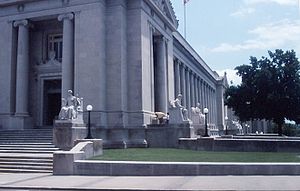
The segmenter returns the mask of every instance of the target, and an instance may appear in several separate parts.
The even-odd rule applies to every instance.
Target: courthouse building
[[[84,108],[88,104],[93,104],[92,122],[95,129],[116,130],[102,135],[108,139],[119,135],[119,131],[127,139],[140,137],[139,133],[133,133],[145,128],[152,120],[156,111],[168,113],[169,100],[174,100],[179,93],[183,94],[183,104],[188,109],[200,102],[201,106],[209,108],[208,121],[213,133],[217,133],[224,128],[224,107],[223,94],[227,76],[221,77],[208,66],[182,36],[177,31],[178,23],[170,0],[0,0],[0,9],[0,125],[2,129],[18,129],[51,127],[54,119],[58,114],[61,104],[61,98],[66,96],[68,89],[74,90],[74,94],[84,98]]]

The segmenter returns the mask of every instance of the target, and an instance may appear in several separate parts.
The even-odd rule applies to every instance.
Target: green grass
[[[91,158],[91,160],[119,161],[149,161],[172,162],[300,162],[300,158],[299,153],[283,153],[261,152],[213,152],[197,151],[177,149],[156,149],[149,148],[145,149],[110,149],[104,150],[104,155]]]

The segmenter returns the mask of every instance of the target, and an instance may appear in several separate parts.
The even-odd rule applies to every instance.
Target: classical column
[[[213,110],[212,99],[212,89],[213,88],[209,87],[209,93],[210,91],[209,96],[209,101],[210,107],[212,111],[210,121],[212,123],[213,114]]]
[[[73,21],[74,15],[71,13],[66,13],[68,14],[63,14],[58,16],[58,20],[63,22],[63,40],[62,71],[62,97],[67,97],[67,92],[69,89],[72,90],[74,89],[74,30]]]
[[[181,94],[180,83],[180,79],[181,81],[180,76],[179,61],[176,59],[174,62],[174,70],[175,86],[175,97],[177,97],[180,92]]]
[[[207,102],[207,93],[206,84],[204,81],[203,85],[203,89],[204,103],[204,107],[208,107]]]
[[[195,93],[195,107],[199,101],[198,90],[198,79],[196,73],[194,76],[194,82],[195,86],[194,87],[195,91],[194,89]]]
[[[191,82],[190,90],[191,96],[190,94],[191,102],[191,107],[195,107],[195,103],[194,90],[195,83],[194,82],[194,77],[193,79],[194,75],[192,71],[190,73],[190,84]]]
[[[202,80],[203,79],[199,78],[199,87],[198,91],[199,95],[199,100],[201,107],[202,109],[204,105],[203,106],[202,93]]]
[[[185,75],[186,81],[185,79],[186,85],[186,108],[189,112],[190,108],[190,83],[189,70],[187,67],[185,71]]]
[[[217,111],[216,113],[217,109],[216,106],[217,108],[216,103],[216,90],[214,90],[213,94],[214,94],[213,98],[214,102],[214,112],[215,110],[214,115],[214,123],[217,124],[217,118],[216,120],[217,115]]]
[[[14,23],[14,27],[18,27],[18,37],[17,58],[16,83],[16,111],[15,115],[18,116],[28,116],[28,103],[29,73],[29,37],[28,20],[21,20],[19,21],[15,21]]]
[[[155,93],[155,110],[161,112],[167,113],[167,78],[166,73],[167,75],[166,66],[166,39],[162,35],[160,36],[156,36],[157,53],[155,72],[156,76],[155,77],[155,86],[156,84]]]
[[[199,79],[199,98],[202,109],[204,106],[203,98],[202,93],[203,92],[202,87],[202,79]]]
[[[186,90],[185,86],[186,88],[185,83],[185,68],[183,64],[181,62],[180,67],[180,88],[181,92],[179,92],[183,95],[182,104],[184,106],[186,106],[186,93],[185,88]]]

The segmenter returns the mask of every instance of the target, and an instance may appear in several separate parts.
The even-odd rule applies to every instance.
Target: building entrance
[[[43,125],[46,126],[51,126],[53,125],[53,121],[55,118],[56,120],[59,113],[61,106],[61,79],[53,79],[49,80],[44,80],[43,102]]]

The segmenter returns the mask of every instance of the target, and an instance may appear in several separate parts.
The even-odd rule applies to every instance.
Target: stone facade
[[[215,73],[209,67],[177,31],[178,23],[170,1],[166,0],[65,0],[9,0],[0,2],[0,43],[3,47],[0,52],[0,124],[3,129],[23,129],[27,128],[51,126],[60,109],[60,101],[62,97],[66,97],[65,93],[70,89],[84,98],[86,105],[92,104],[94,109],[91,118],[94,133],[98,133],[98,137],[111,142],[122,142],[131,141],[144,144],[144,133],[140,130],[150,124],[155,112],[168,112],[168,102],[176,97],[180,92],[183,96],[183,105],[187,108],[195,107],[197,102],[209,109],[208,121],[212,134],[217,134],[219,129],[224,129],[224,106],[223,95],[226,80]],[[55,59],[50,57],[55,52]]]

